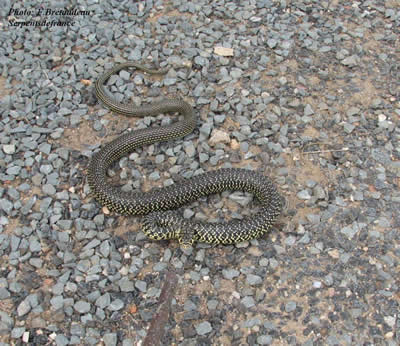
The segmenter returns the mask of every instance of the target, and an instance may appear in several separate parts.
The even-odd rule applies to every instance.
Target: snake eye
[[[180,242],[180,247],[185,250],[192,248],[192,244],[188,242],[182,242],[181,244]]]

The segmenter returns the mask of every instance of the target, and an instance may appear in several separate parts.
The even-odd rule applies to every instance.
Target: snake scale
[[[150,74],[165,73],[165,70],[153,70],[133,62],[129,62],[117,65],[102,75],[95,83],[95,91],[98,98],[110,109],[114,112],[122,115],[139,117],[152,116],[162,113],[180,113],[184,119],[165,126],[141,129],[124,134],[104,146],[92,156],[88,169],[88,183],[95,198],[111,210],[124,215],[144,215],[142,226],[142,230],[152,240],[171,239],[177,239],[182,247],[190,247],[195,241],[216,244],[230,244],[257,238],[269,230],[282,210],[283,201],[273,183],[263,175],[246,169],[228,168],[211,171],[198,175],[163,188],[156,188],[144,193],[140,192],[126,192],[107,183],[107,171],[112,163],[139,147],[162,141],[170,140],[185,136],[193,131],[196,125],[196,117],[193,109],[188,103],[178,99],[166,99],[159,102],[141,106],[137,106],[133,104],[120,104],[105,92],[104,83],[115,73],[125,68],[134,67]],[[222,223],[209,223],[185,219],[176,212],[171,210],[196,200],[200,197],[222,192],[226,190],[240,190],[252,193],[260,204],[260,210],[252,216],[246,216],[240,220],[232,220]]]

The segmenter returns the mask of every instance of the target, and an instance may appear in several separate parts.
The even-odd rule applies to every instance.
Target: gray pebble
[[[167,263],[161,262],[156,263],[153,267],[153,270],[156,272],[160,272],[164,271],[167,267],[168,266]]]
[[[72,220],[59,220],[58,222],[57,220],[57,225],[63,230],[70,230],[72,226]]]
[[[21,338],[26,329],[24,328],[26,327],[16,327],[12,329],[11,333],[11,337],[15,339],[17,339]]]
[[[9,298],[11,295],[9,291],[4,287],[0,287],[0,300],[4,300]]]
[[[244,297],[241,301],[242,304],[248,309],[254,306],[255,306],[255,302],[253,297],[249,296],[245,296],[247,297]]]
[[[107,240],[106,240],[102,242],[100,246],[100,252],[103,256],[104,258],[108,258],[108,257],[110,254],[111,249],[110,242]]]
[[[222,273],[225,279],[232,280],[234,278],[239,276],[240,274],[240,272],[235,269],[224,269],[223,268]]]
[[[352,124],[348,123],[344,123],[343,128],[344,126],[344,131],[349,134],[355,129],[355,126]]]
[[[122,342],[122,346],[133,346],[135,345],[133,339],[124,339]]]
[[[108,292],[98,297],[95,302],[96,306],[97,306],[102,309],[106,308],[109,304],[110,306],[111,299],[110,295]]]
[[[15,153],[16,152],[16,148],[14,144],[7,144],[3,145],[3,150],[6,154],[10,154],[10,155]]]
[[[341,63],[346,66],[354,66],[358,64],[358,57],[354,55],[347,57],[342,60]]]
[[[165,157],[164,155],[160,154],[161,155],[157,155],[155,159],[155,163],[158,164],[162,163],[164,161]]]
[[[51,145],[47,143],[43,143],[39,145],[38,148],[40,151],[47,155],[49,155],[51,151]]]
[[[210,300],[207,302],[207,306],[209,310],[213,310],[217,309],[218,304],[219,304],[218,300]]]
[[[297,306],[296,302],[292,301],[290,301],[285,304],[285,311],[289,313],[294,311],[295,310]]]
[[[124,292],[130,292],[134,291],[134,285],[132,281],[130,281],[128,277],[123,277],[118,283],[121,291]],[[146,290],[146,286],[145,288],[144,292]],[[141,291],[143,292],[142,289]],[[137,282],[136,283],[137,285]]]
[[[92,240],[82,248],[82,252],[83,252],[87,251],[96,247],[101,243],[99,239],[94,239]]]
[[[113,346],[117,345],[117,334],[115,333],[107,333],[103,335],[103,339],[105,346]]]
[[[308,190],[303,190],[297,193],[297,197],[303,200],[307,200],[311,199],[311,196]]]
[[[207,334],[211,332],[212,331],[212,327],[210,323],[207,321],[203,322],[200,322],[202,323],[196,325],[195,328],[198,335],[202,336]]]
[[[45,184],[44,186],[43,184],[42,190],[44,194],[49,195],[54,195],[56,192],[56,190],[54,186],[50,184]]]
[[[61,334],[58,334],[56,337],[55,341],[57,346],[65,346],[69,344],[70,343],[68,338],[65,336]]]
[[[136,280],[135,285],[136,288],[140,291],[144,293],[147,291],[147,283],[144,281],[140,280]]]
[[[253,286],[256,285],[260,285],[262,282],[262,278],[260,276],[252,274],[248,274],[246,278],[246,280],[248,284]]]
[[[129,72],[125,70],[121,70],[119,73],[119,76],[124,80],[129,81],[130,79],[130,74]]]
[[[309,104],[307,104],[304,109],[304,114],[305,116],[309,116],[313,114],[314,114],[314,112],[312,108]]]
[[[160,178],[160,173],[157,171],[155,171],[149,174],[149,179],[155,181],[159,180]]]
[[[185,301],[184,306],[184,310],[187,311],[197,310],[197,306],[190,300],[189,299]]]
[[[326,275],[323,279],[324,284],[328,286],[332,286],[334,282],[332,274],[327,274],[329,275]]]
[[[18,175],[20,173],[21,169],[21,167],[19,166],[13,166],[9,168],[8,168],[6,172],[9,175]]]
[[[26,299],[25,299],[18,305],[17,309],[17,313],[19,317],[21,317],[27,314],[31,309],[31,305],[30,305],[28,300]]]
[[[0,206],[3,211],[7,214],[9,215],[11,212],[14,206],[9,200],[3,198],[3,199],[0,200]]]
[[[41,250],[41,245],[39,241],[35,238],[34,238],[30,241],[29,246],[29,248],[31,252],[40,252]]]
[[[74,304],[74,309],[81,314],[82,314],[86,313],[90,311],[90,303],[86,302],[87,301],[80,300]]]
[[[277,268],[279,264],[277,260],[274,258],[270,258],[269,261],[269,265],[272,269],[276,269]]]
[[[268,47],[272,49],[276,47],[278,42],[278,41],[272,38],[267,40],[267,45],[270,46]]]
[[[319,185],[317,185],[313,190],[313,194],[317,199],[321,199],[321,200],[325,199],[326,196],[325,193],[324,189]]]
[[[272,342],[272,337],[268,335],[259,335],[261,336],[257,337],[257,343],[261,345],[270,345]]]

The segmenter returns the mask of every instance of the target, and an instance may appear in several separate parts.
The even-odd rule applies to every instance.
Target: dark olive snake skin
[[[111,75],[125,68],[133,67],[151,74],[165,73],[165,70],[152,70],[134,62],[128,62],[116,66],[101,76],[95,84],[96,96],[115,113],[138,117],[151,116],[163,113],[177,112],[184,116],[183,120],[166,126],[142,129],[122,135],[106,145],[99,151],[94,154],[89,164],[88,173],[88,182],[92,192],[97,200],[111,210],[126,215],[145,215],[142,228],[143,232],[151,239],[157,240],[166,239],[177,239],[183,247],[191,246],[195,241],[217,244],[231,244],[256,238],[267,232],[281,212],[283,201],[276,188],[266,177],[254,171],[233,168],[211,171],[163,188],[157,188],[145,193],[139,192],[125,192],[107,182],[107,170],[112,163],[141,146],[182,137],[192,132],[196,125],[196,119],[193,108],[184,101],[176,99],[168,99],[155,103],[138,107],[133,104],[119,104],[111,97],[107,95],[103,85]],[[225,190],[238,190],[252,192],[261,205],[259,212],[239,220],[233,220],[223,223],[208,223],[188,220],[179,216],[177,212],[171,210],[196,200],[200,197],[224,191]]]

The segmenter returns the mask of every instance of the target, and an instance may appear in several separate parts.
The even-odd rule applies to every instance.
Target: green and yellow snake
[[[252,239],[260,236],[269,230],[282,210],[283,201],[276,188],[264,175],[249,170],[232,168],[221,169],[204,173],[163,188],[156,188],[148,192],[125,192],[107,182],[107,170],[112,163],[141,146],[182,137],[192,132],[196,125],[196,117],[193,109],[188,103],[178,99],[169,99],[139,107],[133,104],[121,104],[105,93],[104,84],[114,73],[129,67],[133,67],[151,74],[165,73],[165,71],[149,69],[139,64],[132,62],[128,62],[116,66],[101,76],[95,83],[95,91],[98,98],[114,112],[122,115],[139,117],[152,116],[162,113],[180,113],[185,119],[165,126],[142,129],[125,134],[108,143],[92,156],[88,169],[88,182],[92,192],[97,200],[111,210],[126,215],[145,215],[142,227],[143,232],[151,239],[157,240],[166,239],[177,239],[183,247],[190,247],[195,241],[217,244],[230,244]],[[209,223],[185,219],[179,216],[177,212],[171,210],[210,194],[220,193],[225,190],[238,190],[252,192],[261,205],[260,210],[252,216],[247,216],[240,220],[233,220],[223,223]]]

